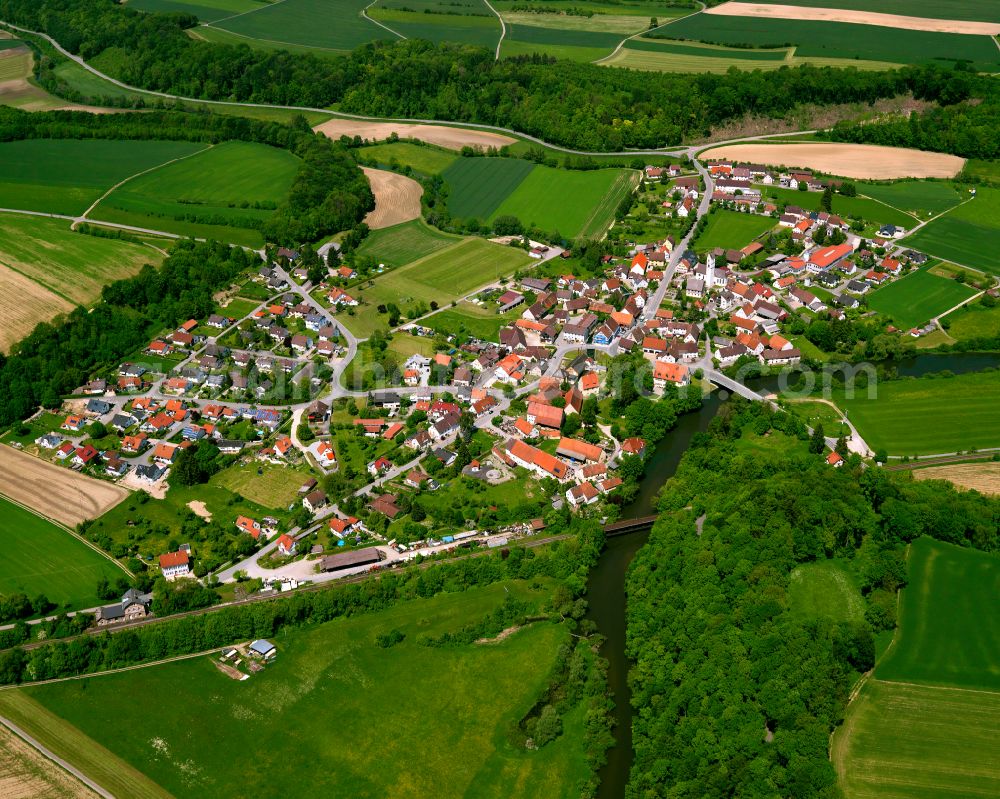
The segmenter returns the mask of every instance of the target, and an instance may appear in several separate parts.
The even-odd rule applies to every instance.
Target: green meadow
[[[202,22],[212,22],[239,14],[263,8],[267,6],[266,0],[194,0],[190,2],[186,0],[129,0],[128,6],[140,11],[166,13],[182,13],[195,14]]]
[[[1000,388],[1000,371],[970,373],[951,377],[905,379],[879,382],[875,388],[877,399],[868,399],[868,388],[856,388],[854,398],[847,399],[842,391],[835,392],[833,399],[848,415],[872,450],[885,448],[890,455],[922,455],[952,452],[974,448],[1000,447],[1000,418],[995,399]]]
[[[420,219],[416,219],[389,227],[371,231],[356,252],[358,256],[369,256],[389,267],[399,267],[443,249],[454,245],[464,239],[430,227]]]
[[[452,216],[459,219],[476,219],[484,221],[490,219],[507,197],[523,182],[536,166],[531,162],[517,159],[476,157],[478,158],[460,158],[441,173],[449,186],[448,208]]]
[[[362,147],[357,150],[358,155],[377,160],[380,165],[387,166],[399,165],[411,167],[414,171],[429,175],[440,173],[446,169],[460,157],[454,152],[438,147],[407,142],[393,142]]]
[[[698,236],[693,245],[696,251],[703,252],[719,247],[726,249],[742,249],[763,233],[775,227],[775,221],[772,217],[726,210],[714,210],[708,216],[708,220],[704,231]]]
[[[456,12],[447,5],[440,5],[431,14],[409,9],[413,7],[408,3],[404,3],[405,8],[386,8],[379,4],[368,11],[369,15],[405,38],[420,39],[437,42],[455,42],[495,49],[500,39],[501,31],[500,20],[483,5],[478,8],[479,13]]]
[[[264,242],[261,233],[249,226],[266,220],[287,195],[300,161],[288,151],[256,143],[226,142],[138,177],[115,190],[96,207],[92,215],[95,220],[121,223],[181,234],[220,239],[250,246],[258,246]]]
[[[91,761],[98,745],[173,795],[221,799],[244,794],[247,785],[283,787],[300,796],[390,796],[400,799],[446,796],[553,798],[578,796],[578,782],[586,776],[583,708],[576,707],[565,714],[563,735],[537,751],[517,743],[516,725],[542,695],[559,647],[570,640],[565,625],[539,621],[492,645],[424,646],[420,638],[455,631],[480,621],[512,595],[541,610],[552,590],[549,581],[507,583],[400,603],[386,610],[283,633],[273,640],[279,653],[272,665],[243,683],[229,678],[215,668],[212,655],[135,671],[20,690],[16,693],[63,719],[63,729],[42,730],[42,740],[65,752],[62,740],[75,737],[83,761]],[[378,646],[375,638],[396,630],[405,638],[388,649]],[[183,698],[176,701],[158,701],[155,714],[137,696]],[[30,732],[36,733],[34,715],[22,711]],[[200,724],[191,724],[192,708],[197,708]]]
[[[422,324],[446,335],[465,335],[489,341],[496,341],[500,329],[520,317],[521,308],[516,308],[504,315],[497,314],[496,308],[483,307],[469,302],[461,302],[457,306],[440,311],[424,320]]]
[[[948,334],[957,341],[1000,336],[1000,305],[989,307],[978,301],[969,304],[948,315],[943,321],[949,325]]]
[[[865,604],[855,577],[847,564],[834,560],[827,560],[802,564],[791,571],[787,596],[788,605],[796,613],[811,618],[827,618],[837,622],[861,622],[864,617]]]
[[[916,220],[907,213],[877,200],[864,197],[848,197],[835,193],[832,200],[832,213],[848,218],[861,218],[867,221],[883,224],[892,224],[908,229],[914,226]],[[780,204],[795,205],[807,210],[821,211],[822,192],[805,192],[777,187],[763,187],[763,196],[773,198]]]
[[[108,558],[81,542],[64,529],[5,499],[0,498],[0,541],[5,555],[0,561],[0,596],[21,592],[32,598],[42,593],[61,608],[76,610],[95,606],[101,603],[95,592],[98,580],[103,576],[113,580],[126,574]]]
[[[112,186],[130,176],[177,158],[192,154],[205,146],[197,143],[160,141],[74,140],[31,139],[0,143],[0,207],[70,215],[79,215]]]
[[[905,239],[906,245],[947,260],[995,274],[1000,275],[1000,189],[978,187],[977,196],[932,221]]]
[[[899,327],[906,329],[922,325],[974,295],[976,291],[968,286],[951,279],[932,274],[924,267],[872,293],[868,299],[869,308],[892,318]]]
[[[921,218],[942,213],[959,204],[965,197],[951,183],[921,180],[911,180],[884,184],[864,184],[858,188],[866,195],[885,204],[917,215]]]

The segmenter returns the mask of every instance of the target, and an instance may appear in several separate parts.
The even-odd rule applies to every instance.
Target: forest
[[[988,79],[935,66],[911,67],[879,72],[802,66],[767,72],[686,75],[635,72],[532,55],[496,61],[491,50],[415,40],[365,44],[346,57],[326,57],[196,41],[184,33],[197,19],[183,14],[145,14],[107,0],[0,0],[0,18],[17,25],[49,34],[70,52],[97,62],[102,70],[131,85],[184,97],[326,108],[337,102],[340,111],[373,115],[474,122],[511,128],[562,145],[595,151],[671,146],[707,133],[715,126],[750,115],[780,117],[799,106],[864,102],[911,93],[919,99],[951,104],[987,94]],[[42,86],[62,94],[50,57],[39,59],[37,76]]]
[[[737,398],[724,406],[706,433],[696,435],[676,474],[661,493],[659,519],[646,546],[638,554],[628,577],[628,653],[635,663],[632,673],[635,759],[627,797],[839,797],[827,751],[829,733],[842,719],[852,681],[875,663],[874,633],[895,626],[895,591],[906,581],[902,545],[922,535],[992,551],[998,547],[1000,500],[956,490],[943,482],[917,482],[875,467],[863,468],[856,455],[842,469],[831,469],[821,456],[740,446],[744,437],[784,434],[799,438],[809,435],[791,415]],[[866,608],[863,622],[838,622],[794,614],[786,602],[790,573],[796,565],[830,557],[851,558],[861,575]],[[694,519],[706,514],[699,534]]]
[[[288,197],[264,225],[262,232],[269,242],[292,246],[317,240],[325,235],[354,227],[375,204],[368,181],[344,145],[312,131],[303,117],[297,117],[287,124],[208,114],[173,111],[153,111],[141,114],[130,113],[97,115],[85,112],[58,111],[31,113],[0,106],[0,142],[27,139],[146,139],[194,141],[212,143],[228,141],[249,141],[289,150],[302,160]]]

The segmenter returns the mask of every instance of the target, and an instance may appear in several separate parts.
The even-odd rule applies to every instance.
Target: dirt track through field
[[[419,183],[408,177],[393,172],[363,167],[363,171],[368,178],[376,201],[376,208],[367,215],[364,220],[371,229],[385,228],[404,222],[419,218],[421,214],[420,198],[423,190]]]
[[[386,140],[394,131],[402,138],[412,138],[457,151],[466,146],[483,148],[498,147],[513,144],[516,140],[508,136],[484,131],[434,125],[387,122],[371,122],[358,120],[332,119],[315,127],[314,130],[336,139],[343,135],[358,136],[373,141]]]
[[[994,36],[1000,34],[1000,23],[937,19],[844,9],[803,7],[778,4],[766,4],[729,2],[707,10],[702,13],[713,15],[846,23],[870,25],[901,29],[934,32]]]
[[[1000,495],[1000,463],[994,462],[961,464],[941,466],[913,470],[914,477],[918,480],[946,480],[961,488],[968,489],[974,489],[984,494]]]
[[[760,163],[778,167],[794,167],[811,169],[839,176],[861,179],[932,178],[953,178],[964,166],[964,159],[951,155],[911,149],[859,144],[806,142],[787,144],[737,144],[708,149],[699,154],[700,159],[730,159],[738,161]]]
[[[98,796],[5,727],[0,726],[0,797],[7,799],[92,799]]]
[[[0,494],[26,506],[49,518],[71,527],[82,521],[99,516],[124,499],[129,494],[126,490],[116,485],[81,475],[67,468],[60,467],[3,445],[0,449]]]

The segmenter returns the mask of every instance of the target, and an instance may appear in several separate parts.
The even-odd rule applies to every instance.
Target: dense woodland
[[[874,632],[895,626],[895,592],[907,579],[901,546],[921,535],[989,550],[998,548],[1000,500],[959,492],[944,483],[916,482],[875,467],[864,468],[854,455],[842,469],[830,469],[822,456],[783,446],[770,453],[738,444],[740,437],[780,430],[800,439],[809,435],[791,415],[737,399],[723,407],[707,433],[695,437],[674,478],[665,485],[660,504],[661,515],[646,546],[638,553],[628,579],[628,653],[636,664],[632,673],[636,757],[628,797],[838,797],[827,749],[829,732],[842,719],[850,686],[858,673],[874,666]],[[790,573],[796,565],[835,556],[852,559],[862,579],[867,608],[864,623],[841,623],[794,614],[786,600]],[[707,513],[699,535],[694,519]]]
[[[985,93],[985,80],[969,73],[932,67],[911,67],[881,72],[803,66],[768,72],[687,75],[637,72],[535,56],[495,60],[491,50],[461,45],[438,45],[413,40],[364,44],[347,57],[333,58],[195,41],[184,30],[197,24],[195,16],[180,14],[145,14],[107,0],[0,0],[0,19],[50,35],[68,49],[126,84],[187,97],[325,108],[336,102],[343,111],[376,115],[475,122],[512,128],[563,145],[597,151],[670,146],[706,133],[715,126],[750,114],[778,117],[801,105],[867,102],[911,92],[919,98],[951,104]],[[38,78],[48,88],[62,92],[50,58],[40,60]]]
[[[262,226],[262,233],[268,241],[284,245],[295,245],[316,240],[331,233],[354,227],[375,204],[368,181],[344,146],[312,131],[303,117],[297,117],[289,125],[243,118],[174,111],[159,111],[140,114],[119,114],[97,115],[85,112],[62,111],[42,113],[31,113],[0,106],[0,141],[41,138],[54,139],[139,139],[178,140],[217,143],[228,141],[246,141],[287,149],[302,159],[288,197],[278,204],[277,209]]]

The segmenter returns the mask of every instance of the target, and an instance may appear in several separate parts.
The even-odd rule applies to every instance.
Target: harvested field
[[[373,122],[343,119],[332,119],[313,128],[332,138],[338,138],[343,135],[358,136],[371,141],[380,141],[386,139],[394,132],[402,138],[413,138],[453,150],[459,150],[465,146],[488,148],[513,144],[516,140],[511,137],[490,132],[435,125],[388,122]]]
[[[913,470],[913,474],[916,480],[946,480],[961,488],[976,490],[984,494],[1000,495],[1000,463],[994,462],[946,465]]]
[[[952,155],[902,148],[858,144],[805,142],[793,144],[739,144],[713,148],[700,152],[699,157],[705,159],[731,159],[744,162],[757,162],[775,166],[808,168],[843,177],[882,180],[910,177],[950,178],[958,174],[964,164],[964,159]]]
[[[0,309],[4,322],[0,330],[0,351],[7,352],[11,345],[23,338],[41,321],[50,319],[57,314],[70,311],[73,307],[72,303],[58,296],[5,265],[0,264]]]
[[[370,229],[381,229],[419,218],[421,214],[420,198],[423,190],[419,183],[410,178],[393,172],[364,167],[363,171],[369,180],[376,203],[376,208],[365,216],[365,221]]]
[[[0,726],[0,795],[6,799],[90,799],[97,795],[4,726]]]
[[[994,36],[1000,34],[1000,23],[934,19],[847,9],[804,7],[779,4],[736,3],[730,2],[705,10],[704,14],[713,15],[799,20],[870,25],[907,30],[915,30],[931,32]]]
[[[0,493],[56,521],[71,527],[82,521],[99,516],[128,496],[127,490],[113,484],[86,477],[66,468],[62,468],[25,454],[6,446],[0,446]]]

